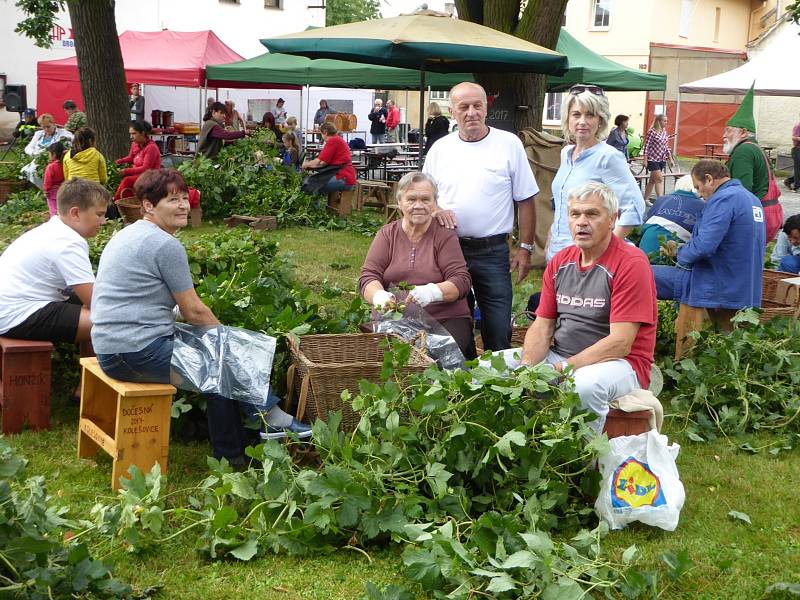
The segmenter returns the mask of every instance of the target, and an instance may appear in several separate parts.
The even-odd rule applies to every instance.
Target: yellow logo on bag
[[[611,492],[611,498],[612,506],[616,508],[638,508],[642,506],[660,506],[666,504],[658,477],[651,471],[648,464],[641,462],[630,456],[615,470]]]

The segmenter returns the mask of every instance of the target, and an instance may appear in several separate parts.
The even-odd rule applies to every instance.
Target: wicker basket
[[[359,390],[358,382],[363,379],[376,383],[380,382],[384,351],[380,342],[388,337],[384,334],[336,334],[300,336],[298,346],[290,337],[289,344],[293,362],[287,377],[287,398],[294,398],[295,391],[299,391],[297,418],[301,421],[307,411],[310,421],[318,418],[327,421],[329,411],[342,411],[341,428],[346,431],[354,430],[361,417],[349,404],[342,404],[341,394],[346,388],[355,394]],[[408,363],[397,375],[403,377],[413,373],[419,373],[435,363],[416,347],[412,347],[412,353]]]
[[[759,318],[761,322],[766,322],[778,316],[800,318],[800,296],[792,303],[787,302],[785,298],[778,298],[778,283],[784,279],[796,277],[797,274],[772,270],[764,270],[762,278],[762,312]]]
[[[122,198],[116,201],[116,204],[124,224],[131,224],[138,220],[142,217],[141,202],[135,198]]]

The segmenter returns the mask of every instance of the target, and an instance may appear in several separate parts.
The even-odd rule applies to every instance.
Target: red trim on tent
[[[125,31],[119,37],[127,81],[155,85],[199,88],[205,85],[205,66],[209,64],[226,64],[244,59],[226,45],[212,31],[182,32],[165,30],[154,32]],[[55,60],[38,62],[37,113],[51,112],[59,122],[62,112],[61,106],[64,100],[72,99],[82,107],[83,101],[80,91],[80,82],[76,56]],[[246,84],[230,82],[208,81],[208,88],[251,88],[300,89],[301,86],[262,84]]]

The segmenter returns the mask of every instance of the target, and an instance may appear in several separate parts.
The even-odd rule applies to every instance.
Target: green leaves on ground
[[[472,371],[444,372],[434,369],[408,380],[397,380],[392,373],[408,355],[406,345],[397,345],[387,357],[388,378],[381,384],[363,382],[351,403],[363,415],[354,432],[341,432],[338,412],[314,424],[313,445],[269,442],[247,450],[256,467],[235,473],[225,461],[209,460],[211,475],[189,493],[191,508],[176,511],[163,507],[164,525],[182,532],[193,531],[199,551],[212,558],[230,557],[245,561],[267,552],[301,554],[348,549],[366,553],[373,545],[402,544],[407,576],[434,597],[465,598],[480,595],[507,597],[579,598],[589,590],[613,589],[620,581],[617,565],[601,557],[601,541],[608,531],[606,525],[582,529],[594,519],[583,495],[597,492],[597,479],[591,465],[598,445],[585,443],[593,434],[574,394],[551,385],[553,369],[543,365],[510,373],[481,367]],[[136,496],[120,495],[122,505],[136,504],[145,515],[158,478],[135,477]],[[405,598],[404,589],[367,587],[367,598]],[[132,523],[144,548],[155,533],[142,519]],[[298,459],[317,455],[319,462],[311,468]],[[634,553],[625,553],[625,563],[633,562]],[[120,532],[128,543],[136,537]]]
[[[109,598],[132,598],[132,588],[112,576],[110,569],[105,563],[92,557],[86,544],[76,538],[71,532],[85,524],[67,518],[65,508],[57,507],[47,493],[42,476],[25,477],[26,460],[15,454],[6,441],[0,437],[0,593],[3,597],[36,599],[86,597]]]
[[[745,311],[737,315],[732,333],[716,333],[708,331],[695,335],[693,355],[678,362],[665,361],[665,373],[674,380],[675,386],[671,394],[672,409],[684,420],[688,437],[694,441],[714,440],[717,435],[734,436],[748,432],[765,431],[774,433],[774,441],[767,446],[773,454],[797,445],[800,429],[800,350],[796,341],[800,338],[800,321],[787,319],[774,319],[762,325],[755,311]],[[744,449],[755,452],[759,450],[748,445]]]

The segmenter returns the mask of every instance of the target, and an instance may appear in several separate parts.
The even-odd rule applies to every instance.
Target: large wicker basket
[[[759,318],[761,322],[766,322],[776,317],[782,316],[789,317],[800,318],[800,297],[796,297],[791,304],[786,297],[778,298],[778,283],[784,279],[798,277],[793,273],[770,270],[764,270],[762,278],[762,312]]]
[[[346,431],[354,430],[361,417],[349,404],[343,404],[341,394],[346,388],[355,395],[359,390],[358,382],[363,379],[376,383],[380,382],[384,351],[380,343],[389,336],[382,334],[335,334],[331,335],[309,335],[300,337],[299,345],[290,339],[289,345],[292,356],[292,362],[287,379],[287,397],[292,399],[298,391],[298,404],[297,419],[302,420],[307,411],[310,421],[319,418],[327,422],[329,411],[342,411],[341,428]],[[397,375],[401,377],[421,372],[435,363],[425,353],[414,346],[408,363]]]

